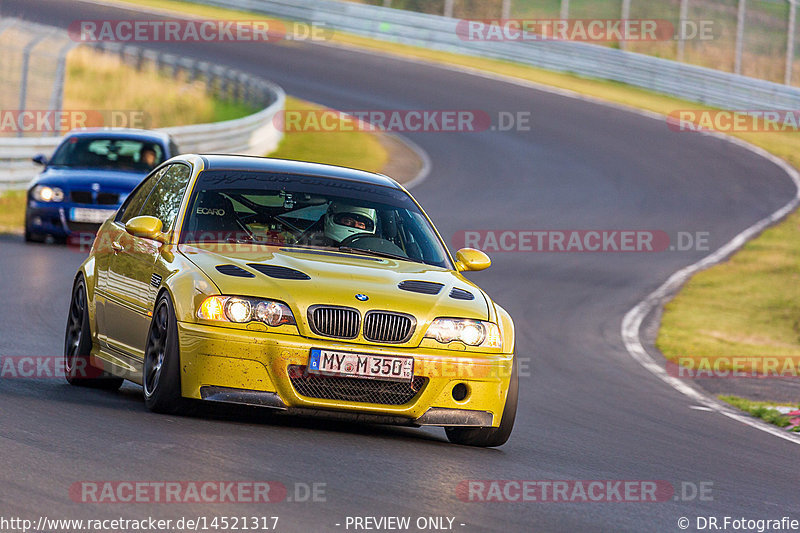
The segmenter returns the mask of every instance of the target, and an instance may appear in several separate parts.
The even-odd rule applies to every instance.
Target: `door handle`
[[[121,243],[114,241],[111,243],[111,247],[115,255],[116,254],[120,252],[123,251],[124,248]]]

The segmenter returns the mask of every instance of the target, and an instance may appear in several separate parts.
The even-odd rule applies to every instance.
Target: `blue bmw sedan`
[[[49,161],[42,155],[36,156],[33,161],[44,166],[44,170],[31,182],[28,190],[25,223],[25,241],[72,241],[86,235],[91,240],[101,224],[115,212],[128,195],[150,171],[164,161],[178,154],[178,149],[168,134],[154,131],[123,129],[94,129],[69,132],[59,145]]]

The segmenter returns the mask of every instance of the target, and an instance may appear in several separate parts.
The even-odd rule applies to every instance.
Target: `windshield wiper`
[[[368,255],[387,258],[424,264],[424,261],[387,252],[382,252],[366,249],[362,249],[345,246],[340,246],[338,251],[343,252]]]

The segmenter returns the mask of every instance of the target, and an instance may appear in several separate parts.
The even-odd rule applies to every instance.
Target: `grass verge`
[[[679,357],[705,358],[742,356],[751,357],[777,357],[800,356],[800,249],[797,245],[800,238],[800,212],[795,212],[781,223],[766,230],[757,238],[748,243],[728,261],[696,274],[665,308],[656,345],[667,358],[675,360]]]
[[[375,133],[355,131],[332,131],[326,132],[304,131],[292,132],[286,133],[278,149],[269,156],[278,158],[302,160],[356,168],[373,172],[381,172],[387,163],[388,155]],[[319,110],[323,107],[292,97],[287,97],[286,108],[287,112],[302,110]]]
[[[25,191],[15,190],[8,191],[0,192],[0,233],[6,233],[22,234],[24,226]]]
[[[784,428],[788,428],[792,426],[789,430],[795,432],[800,432],[800,425],[793,425],[793,420],[798,417],[793,417],[783,413],[776,408],[783,407],[767,402],[758,402],[735,396],[728,396],[722,395],[719,399],[747,413],[768,423]]]
[[[258,111],[250,106],[239,102],[218,99],[206,93],[204,83],[200,81],[191,82],[180,78],[177,84],[172,76],[160,73],[155,66],[146,64],[140,71],[125,63],[116,55],[106,54],[86,48],[77,48],[68,57],[64,91],[63,108],[67,110],[130,111],[144,111],[144,124],[113,124],[119,126],[131,126],[153,128],[224,121],[243,117]]]

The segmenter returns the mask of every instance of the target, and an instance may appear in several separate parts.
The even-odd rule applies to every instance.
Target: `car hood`
[[[352,307],[364,313],[376,309],[407,313],[415,317],[419,325],[426,325],[436,317],[456,317],[486,320],[494,316],[489,307],[488,299],[480,289],[456,272],[424,264],[376,257],[306,249],[227,244],[205,244],[201,245],[180,245],[179,250],[206,274],[217,286],[222,294],[269,298],[286,302],[292,309],[302,334],[313,336],[305,323],[309,306],[322,304]],[[279,279],[265,274],[249,265],[266,265],[289,268],[307,275],[311,279]],[[443,284],[437,294],[425,294],[402,289],[398,286],[405,281],[423,281]],[[254,277],[239,277],[219,272],[217,266],[233,265],[251,273]],[[451,297],[453,287],[468,291],[475,299],[468,300]],[[370,299],[362,302],[355,297],[364,294]]]
[[[51,167],[45,170],[33,181],[32,185],[43,184],[54,186],[70,190],[91,190],[94,183],[100,184],[101,190],[130,191],[137,186],[146,175],[146,173],[126,171],[117,171],[110,169],[73,168]]]

